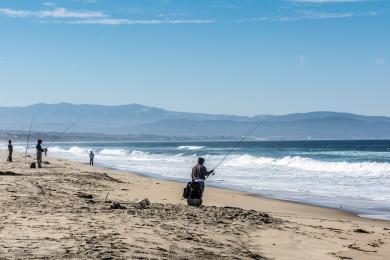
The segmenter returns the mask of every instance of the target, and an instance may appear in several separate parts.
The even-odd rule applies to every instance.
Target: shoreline
[[[369,220],[378,222],[382,222],[385,224],[390,224],[390,220],[386,219],[365,217],[361,216],[354,212],[338,208],[330,207],[297,201],[292,200],[275,198],[260,194],[227,187],[220,187],[210,184],[206,184],[205,198],[207,195],[207,191],[211,189],[211,193],[214,191],[230,193],[235,193],[243,196],[252,197],[265,201],[269,201],[272,203],[278,203],[292,206],[292,208],[296,207],[298,208],[302,207],[316,209],[320,211],[325,210],[325,211],[334,212],[336,215],[341,217],[344,216],[348,218],[354,218],[364,220]],[[175,185],[180,185],[183,189],[188,181],[181,181],[177,179],[162,176],[161,178],[152,174],[144,174],[137,172],[132,172],[115,168],[116,167],[102,166],[93,166],[103,169],[114,172],[118,174],[135,175],[139,177],[156,181],[160,181],[172,183]],[[48,157],[62,160],[66,160],[74,163],[83,165],[88,167],[90,165],[88,163],[67,159],[56,157]],[[245,209],[251,209],[250,207]],[[207,198],[205,201],[207,202]]]
[[[0,162],[0,258],[50,258],[97,259],[150,258],[177,259],[181,258],[194,259],[222,259],[226,258],[257,259],[386,259],[390,253],[390,221],[363,218],[337,209],[332,209],[263,197],[254,194],[233,190],[210,187],[205,188],[204,206],[199,208],[187,206],[185,201],[181,199],[184,184],[174,181],[162,180],[124,171],[108,169],[60,158],[47,157],[43,160],[49,162],[41,169],[30,169],[24,162],[24,156],[15,153],[14,163]],[[139,210],[134,203],[146,198],[150,199],[151,207]],[[106,200],[107,196],[109,201],[116,202],[127,209],[113,207]],[[88,199],[80,197],[80,193],[88,195]],[[0,158],[6,158],[4,152],[0,152]],[[30,155],[28,162],[34,160]]]
[[[313,207],[317,208],[324,209],[334,210],[347,215],[358,218],[365,219],[382,221],[390,223],[390,219],[383,218],[377,217],[367,217],[361,216],[358,212],[354,212],[346,209],[316,204],[315,203],[305,202],[294,200],[290,200],[281,198],[277,198],[257,193],[226,187],[220,187],[216,185],[211,184],[207,184],[206,187],[208,189],[212,188],[215,189],[241,193],[246,196],[256,197],[260,199],[274,200],[286,203],[298,204],[299,205]],[[102,168],[122,174],[136,175],[140,177],[148,178],[156,180],[172,182],[178,184],[182,184],[184,189],[186,183],[190,180],[186,181],[182,180],[163,176],[159,177],[159,175],[155,174],[145,174],[138,172],[132,172],[111,167],[102,165],[98,165],[94,167]],[[87,166],[88,166],[88,163],[80,162],[80,161],[57,157],[48,157],[53,158],[67,160]]]
[[[220,190],[230,192],[240,193],[244,196],[254,197],[263,200],[267,200],[299,206],[305,206],[320,209],[335,211],[339,214],[346,215],[344,216],[361,219],[365,219],[377,221],[382,221],[385,223],[390,223],[390,220],[386,219],[365,217],[361,216],[356,213],[347,210],[319,205],[303,202],[292,200],[271,197],[264,195],[227,187],[220,187],[210,184],[206,184],[207,191],[211,188],[213,192],[213,190]],[[117,172],[121,174],[125,174],[136,175],[145,178],[155,180],[172,182],[176,184],[183,184],[183,188],[185,187],[186,181],[181,181],[173,179],[167,178],[159,178],[140,173],[126,171],[108,167],[98,166],[98,167]]]

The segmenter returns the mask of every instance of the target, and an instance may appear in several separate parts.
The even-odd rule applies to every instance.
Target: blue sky
[[[104,104],[109,105],[137,103],[181,111],[251,115],[258,114],[280,114],[321,110],[343,111],[372,115],[390,115],[390,1],[386,0],[145,0],[106,0],[30,1],[0,0],[0,106],[26,105],[41,102],[51,103],[62,102]]]

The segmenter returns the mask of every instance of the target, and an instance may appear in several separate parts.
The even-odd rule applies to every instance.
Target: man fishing
[[[205,183],[204,183],[206,179],[209,175],[214,173],[214,170],[208,171],[206,167],[204,165],[205,159],[200,157],[199,159],[198,157],[198,162],[192,169],[192,180],[193,182],[197,182],[200,184],[201,194],[201,198],[202,198],[205,187]]]
[[[9,162],[13,162],[12,156],[13,152],[13,147],[12,142],[10,139],[8,142],[8,152],[9,152],[7,160]]]
[[[37,158],[38,168],[42,168],[41,163],[42,165],[42,154],[44,151],[44,150],[41,145],[42,145],[42,140],[40,139],[38,139],[36,147],[36,152]]]

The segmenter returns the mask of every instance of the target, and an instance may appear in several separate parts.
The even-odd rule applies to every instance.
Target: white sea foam
[[[128,152],[126,150],[122,149],[110,149],[104,148],[106,149],[102,149],[99,153],[99,154],[104,155],[121,156],[126,155]]]
[[[276,166],[295,169],[312,172],[327,173],[339,173],[357,175],[377,175],[375,176],[386,174],[390,176],[390,163],[366,162],[336,162],[322,161],[296,156],[288,156],[280,158],[264,157],[259,157],[248,155],[235,155],[223,165],[228,166],[255,167],[257,166],[262,168],[269,166]]]
[[[326,173],[350,175],[357,176],[357,175],[372,176],[377,176],[390,175],[390,163],[372,162],[339,162],[323,161],[297,156],[288,156],[280,158],[252,156],[244,153],[244,155],[231,155],[223,165],[224,168],[246,168],[251,170],[256,169],[260,170],[269,169],[273,169],[278,170],[282,169],[286,170],[288,169],[299,170],[303,173],[307,172],[314,173]],[[129,152],[123,149],[110,149],[104,148],[97,153],[107,158],[112,157],[121,157],[127,160],[148,160],[153,161],[157,160],[170,161],[175,157],[175,161],[182,161],[193,160],[195,155],[185,155],[182,153],[174,155],[160,154],[154,154],[136,150]],[[74,146],[68,149],[58,147],[50,147],[49,150],[52,153],[67,153],[76,156],[87,156],[91,149]],[[209,164],[216,163],[224,156],[218,155],[206,155]],[[194,146],[188,149],[195,149]],[[201,149],[199,145],[196,149]]]
[[[181,150],[199,150],[205,148],[205,146],[192,146],[189,145],[185,146],[180,146],[176,149]]]

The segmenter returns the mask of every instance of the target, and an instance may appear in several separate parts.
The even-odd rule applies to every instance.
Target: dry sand
[[[114,171],[54,158],[43,158],[50,164],[45,164],[43,169],[30,169],[21,155],[15,155],[14,163],[0,162],[0,259],[181,259],[370,259],[390,259],[390,221],[364,219],[342,211],[259,197],[240,192],[206,187],[204,202],[205,206],[198,208],[188,207],[181,197],[184,185],[179,183],[148,178],[133,174]],[[148,208],[141,209],[134,203],[147,197],[153,204]],[[118,202],[127,209],[110,209],[111,203],[105,200],[108,193],[108,201]],[[0,152],[0,158],[6,159],[6,153]],[[81,198],[89,193],[93,198]],[[32,162],[32,158],[28,158],[28,162]]]

